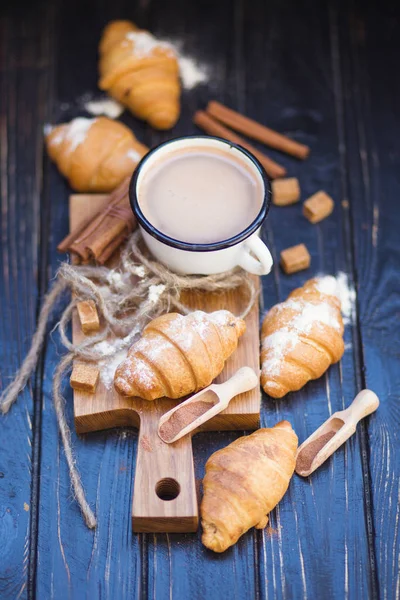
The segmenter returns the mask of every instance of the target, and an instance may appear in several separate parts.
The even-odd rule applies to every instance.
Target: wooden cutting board
[[[132,524],[134,532],[192,532],[198,528],[198,506],[196,494],[191,437],[187,436],[172,445],[164,444],[157,434],[158,422],[162,414],[176,405],[176,400],[162,399],[150,402],[136,398],[125,398],[118,395],[114,389],[107,389],[100,380],[95,395],[77,391],[73,392],[75,426],[78,434],[122,426],[131,426],[139,429],[138,449],[132,511]],[[259,427],[261,389],[257,388],[233,399],[226,410],[203,425],[202,430],[252,430]],[[238,349],[227,362],[224,370],[215,382],[224,382],[241,366],[251,366],[257,373],[259,369],[259,309],[257,304],[246,319],[247,330],[239,342]],[[236,290],[217,294],[200,292],[190,292],[184,296],[185,303],[192,308],[210,312],[220,309],[227,309],[236,315],[242,311],[245,300],[244,291]],[[107,201],[107,196],[78,194],[70,196],[70,229],[75,228]],[[84,339],[76,313],[72,322],[74,344]],[[259,281],[255,278],[257,286]]]

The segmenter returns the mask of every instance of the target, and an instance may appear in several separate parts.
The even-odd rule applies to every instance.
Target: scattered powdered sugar
[[[115,372],[117,368],[126,358],[128,350],[124,349],[117,352],[110,358],[106,360],[99,361],[98,366],[100,370],[100,377],[102,382],[107,389],[112,388],[114,379]]]
[[[337,311],[327,302],[323,302],[315,304],[299,298],[294,300],[290,299],[276,306],[275,310],[280,311],[285,308],[290,308],[298,313],[292,319],[289,326],[285,326],[266,337],[263,341],[263,349],[268,351],[268,357],[263,363],[263,372],[268,375],[278,375],[281,367],[282,361],[287,353],[295,347],[301,340],[301,336],[309,333],[313,326],[318,326],[324,324],[340,331],[341,325],[337,317]]]
[[[133,31],[127,33],[121,45],[131,46],[133,53],[140,58],[150,56],[156,48],[162,48],[168,51],[171,56],[175,56],[178,62],[182,85],[185,90],[190,90],[203,83],[207,83],[210,78],[210,67],[184,51],[182,41],[178,40],[160,39],[146,31]],[[117,119],[125,109],[123,105],[111,98],[97,95],[89,90],[69,102],[64,102],[59,105],[59,109],[63,112],[75,110],[84,111],[96,117],[102,115],[112,119]],[[43,131],[46,136],[51,132],[53,126],[46,124]],[[56,139],[52,138],[52,144],[60,143],[63,139],[64,133]],[[78,145],[83,141],[84,137],[79,141],[80,137],[77,133]],[[140,157],[134,158],[132,153],[131,159],[137,162]],[[80,117],[81,134],[84,127]]]
[[[207,83],[209,80],[209,66],[200,62],[194,57],[184,53],[182,41],[177,40],[168,40],[168,42],[173,49],[179,64],[180,75],[183,87],[187,90],[191,90],[202,83]]]
[[[100,356],[104,356],[104,357],[112,355],[116,350],[116,345],[115,341],[114,343],[107,341],[101,341],[103,342],[99,342],[93,347],[94,351],[98,353]]]
[[[116,286],[120,286],[123,281],[123,278],[121,273],[115,270],[111,270],[107,276],[107,280],[110,285]]]
[[[298,332],[292,331],[285,327],[268,336],[263,340],[263,349],[273,350],[269,354],[267,359],[263,361],[262,368],[264,373],[270,375],[277,375],[280,371],[282,361],[284,358],[285,354],[295,347],[299,340]]]
[[[323,302],[316,305],[312,303],[298,301],[297,303],[302,306],[298,315],[293,320],[293,326],[299,333],[309,333],[314,323],[321,323],[338,330],[342,329],[337,317],[337,312],[328,302]]]
[[[321,276],[317,278],[316,288],[319,292],[331,295],[337,296],[337,281],[335,277],[330,275],[325,276]]]
[[[115,270],[111,270],[107,276],[107,282],[112,288],[118,292],[123,292],[127,286],[130,287],[131,283],[131,276],[129,272],[124,273],[118,272],[120,271],[113,269]]]
[[[193,57],[184,53],[182,47],[182,42],[177,40],[165,40],[157,38],[146,31],[134,31],[127,33],[125,37],[127,41],[133,44],[132,50],[137,57],[142,58],[151,55],[156,48],[162,48],[170,52],[172,56],[176,56],[179,64],[179,69],[183,87],[188,90],[192,89],[202,83],[206,83],[209,79],[209,67],[198,61]]]
[[[85,111],[94,116],[98,116],[103,115],[111,119],[115,119],[119,117],[125,109],[124,106],[112,98],[102,95],[95,94],[90,91],[88,91],[78,96],[70,102],[66,103],[60,103],[59,108],[62,112],[71,111]]]
[[[144,389],[150,390],[154,384],[154,372],[151,364],[150,364],[145,360],[140,357],[135,357],[135,361],[132,365],[132,361],[125,361],[122,365],[123,369],[123,373],[129,378],[134,376],[141,387]]]
[[[153,337],[150,338],[145,336],[138,341],[135,345],[135,351],[139,352],[151,361],[151,362],[159,360],[160,355],[161,355],[169,349],[171,348],[171,342],[165,338],[159,336],[155,341]]]
[[[303,308],[304,302],[301,300],[293,299],[289,298],[284,302],[276,305],[272,308],[276,311],[279,312],[287,308],[290,308],[295,311],[299,312]]]
[[[195,58],[182,55],[179,51],[178,55],[178,59],[180,70],[180,74],[183,86],[185,89],[190,90],[202,83],[207,83],[209,79],[209,67],[201,63],[197,62]]]
[[[337,282],[338,296],[341,302],[341,308],[344,319],[343,319],[345,324],[349,323],[354,321],[356,313],[356,292],[353,286],[349,284],[348,277],[344,272],[339,272],[336,279]]]
[[[120,369],[119,375],[123,378],[128,379],[132,379],[138,386],[144,390],[150,390],[154,385],[154,381],[157,380],[157,376],[153,369],[152,363],[157,363],[160,359],[161,355],[171,348],[171,344],[167,339],[160,336],[156,339],[144,336],[137,341],[133,347],[133,356],[129,357],[119,365]]]
[[[347,273],[339,272],[336,277],[330,276],[319,276],[316,287],[320,292],[336,296],[341,301],[341,309],[344,323],[347,324],[354,321],[356,309],[356,292],[353,286],[349,282]]]
[[[212,320],[209,315],[201,311],[196,311],[191,314],[192,321],[192,325],[197,334],[199,335],[202,340],[206,340],[207,333],[210,329],[210,321]]]
[[[140,158],[141,160],[141,155],[136,151],[133,149],[129,149],[127,152],[126,156],[130,159],[135,163],[139,162]]]
[[[183,350],[188,349],[192,346],[194,339],[193,332],[200,336],[202,340],[207,342],[207,335],[210,330],[211,324],[214,323],[220,326],[227,325],[230,323],[232,317],[230,312],[225,310],[222,310],[211,313],[206,313],[202,311],[193,311],[189,316],[191,322],[192,332],[187,326],[187,322],[184,317],[177,318],[175,321],[171,322],[170,327],[171,334],[179,344]]]
[[[64,140],[65,132],[65,128],[61,128],[51,139],[51,145],[59,145]],[[43,128],[43,133],[45,137],[49,136],[55,128],[56,127],[49,124],[45,124]]]
[[[133,355],[122,362],[120,372],[121,377],[134,380],[140,388],[149,390],[154,386],[155,376],[152,365],[160,361],[160,357],[171,349],[176,351],[175,344],[177,344],[184,353],[192,348],[195,340],[195,334],[199,335],[202,339],[206,340],[206,334],[209,330],[212,322],[222,325],[231,322],[231,314],[226,309],[209,314],[202,311],[195,311],[187,317],[179,315],[168,323],[163,336],[143,336],[133,345]],[[110,378],[111,371],[113,380],[116,366],[113,361],[108,363],[106,377]],[[153,288],[165,288],[161,284]],[[192,326],[188,328],[188,318]]]
[[[155,304],[157,303],[160,297],[165,290],[166,288],[167,287],[163,284],[159,284],[157,285],[151,285],[149,288],[149,292],[148,299],[150,303]]]
[[[192,348],[195,337],[193,332],[196,332],[201,337],[204,325],[198,321],[192,321],[192,328],[188,328],[186,318],[179,315],[175,320],[170,322],[167,334],[170,337],[177,343],[183,352],[186,352]]]
[[[119,372],[118,375],[119,379],[134,380],[141,388],[149,390],[154,386],[154,374],[152,366],[145,358],[135,355],[134,358],[128,358],[118,365]],[[138,340],[136,348],[142,341],[143,340]]]
[[[79,117],[74,119],[69,123],[66,134],[66,138],[70,144],[70,150],[73,151],[85,140],[89,130],[96,120],[97,119],[90,119],[82,117]]]
[[[147,31],[132,31],[125,34],[125,39],[132,43],[135,56],[139,58],[150,56],[156,48],[162,48],[170,52],[171,56],[175,54],[175,51],[173,47],[169,42],[160,40]]]
[[[322,302],[317,305],[300,298],[290,299],[276,306],[271,310],[278,311],[289,308],[298,313],[291,321],[289,326],[284,327],[263,339],[263,349],[268,350],[267,358],[263,362],[262,368],[264,373],[269,376],[278,375],[280,371],[283,359],[288,352],[293,349],[300,340],[300,336],[308,333],[314,325],[324,324],[340,331],[340,324],[337,318],[335,309],[327,302]],[[340,271],[336,277],[329,275],[324,275],[317,277],[316,289],[321,293],[332,296],[336,296],[340,301],[344,325],[354,320],[356,294],[354,288],[349,284],[347,275]]]
[[[181,349],[184,352],[191,348],[196,338],[194,334],[198,334],[203,339],[205,339],[207,330],[209,332],[211,321],[211,315],[202,311],[195,311],[188,316],[177,315],[174,319],[168,322],[167,327],[164,333],[166,337],[159,336],[157,339],[144,337],[139,340],[135,346],[139,352],[149,358],[149,360],[157,362],[159,356],[171,347],[171,343],[167,338],[173,340]],[[165,287],[161,284],[153,287]],[[220,312],[230,314],[226,311],[218,311]]]
[[[100,377],[102,382],[107,389],[109,389],[113,386],[114,375],[117,368],[126,358],[129,348],[140,331],[137,329],[133,329],[128,335],[123,338],[116,338],[99,342],[93,346],[93,350],[99,354],[100,358],[98,362],[98,366],[100,371]]]
[[[272,309],[279,312],[287,308],[289,308],[299,313],[293,320],[296,328],[299,331],[307,333],[311,328],[314,322],[320,322],[336,329],[340,329],[340,324],[336,317],[336,310],[327,302],[323,302],[316,304],[306,301],[301,298],[294,299],[290,298],[284,302],[277,305]]]
[[[211,320],[219,324],[224,325],[228,324],[232,319],[232,314],[227,310],[222,310],[215,311],[212,313],[208,313],[206,317],[206,318]],[[197,314],[203,315],[206,314],[200,311],[196,311]]]
[[[83,102],[83,106],[86,111],[93,115],[104,115],[112,119],[116,119],[121,115],[124,110],[123,105],[113,99],[109,98],[101,98],[97,99],[91,99]]]
[[[139,265],[132,267],[131,270],[132,273],[140,278],[144,278],[146,276],[147,272],[146,268],[142,265]]]

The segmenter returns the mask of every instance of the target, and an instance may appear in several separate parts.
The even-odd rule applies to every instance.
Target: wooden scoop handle
[[[228,380],[221,384],[213,384],[205,388],[176,407],[166,413],[161,417],[158,428],[158,436],[169,444],[174,443],[178,440],[197,429],[203,424],[222,411],[228,406],[231,399],[236,396],[252,389],[259,384],[259,378],[252,368],[246,366],[241,368]],[[189,405],[202,400],[210,390],[218,397],[218,401],[214,404],[210,404],[210,408],[205,412],[175,434],[173,438],[166,440],[161,433],[160,429],[172,416],[175,412],[184,410]]]
[[[219,403],[223,405],[225,409],[232,398],[242,393],[249,391],[258,385],[259,379],[253,369],[247,366],[241,368],[228,380],[221,384],[215,385],[214,390],[217,394],[219,398]]]
[[[164,443],[157,434],[158,421],[153,412],[146,413],[142,411],[139,434],[132,512],[132,524],[134,532],[193,532],[197,530],[198,524],[198,507],[195,483],[191,436],[186,437],[172,445]]]
[[[367,388],[359,392],[349,407],[342,413],[342,417],[345,423],[350,423],[355,426],[356,426],[359,421],[365,417],[373,413],[379,407],[379,399],[375,393]]]
[[[319,428],[301,444],[297,451],[296,460],[296,471],[299,475],[304,477],[308,476],[318,468],[345,442],[355,433],[357,424],[360,420],[372,413],[379,407],[379,400],[376,394],[370,390],[364,388],[355,398],[349,407],[342,411],[335,413]],[[313,443],[320,436],[330,431],[329,424],[338,420],[343,421],[343,425],[337,430],[333,429],[334,435],[315,455],[309,469],[302,470],[298,465],[297,459],[302,452],[308,445]]]

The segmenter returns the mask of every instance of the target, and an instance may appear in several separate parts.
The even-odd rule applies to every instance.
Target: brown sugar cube
[[[304,202],[303,207],[303,214],[312,224],[316,224],[331,214],[333,210],[334,206],[334,202],[330,196],[323,191],[319,191],[310,197]]]
[[[93,393],[95,392],[97,386],[99,375],[99,369],[95,366],[88,363],[83,363],[75,362],[73,368],[72,373],[70,379],[70,384],[73,389],[86,392]]]
[[[277,179],[271,182],[272,190],[272,200],[274,204],[280,206],[289,205],[298,202],[300,198],[300,189],[299,182],[297,178],[288,178],[284,179]]]
[[[300,244],[286,249],[281,252],[281,259],[280,263],[283,269],[286,274],[291,274],[303,270],[307,269],[310,265],[311,259],[309,252],[304,244]]]
[[[87,301],[82,301],[77,304],[77,309],[79,318],[81,325],[82,331],[86,334],[99,331],[100,325],[99,318],[96,307],[95,303],[91,300]]]

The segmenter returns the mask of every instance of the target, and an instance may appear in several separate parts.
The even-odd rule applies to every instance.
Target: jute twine
[[[248,291],[247,303],[239,317],[244,318],[256,302],[258,293],[252,279],[240,268],[227,273],[205,276],[182,276],[171,272],[166,267],[151,259],[143,249],[143,242],[138,230],[129,238],[121,254],[121,260],[116,268],[61,264],[52,287],[44,299],[30,349],[14,379],[0,396],[0,408],[3,413],[7,413],[35,370],[46,335],[48,322],[59,296],[68,289],[73,293],[73,298],[63,312],[57,324],[62,344],[68,351],[57,366],[53,380],[53,396],[55,411],[70,474],[72,489],[88,527],[93,529],[96,525],[96,519],[87,501],[75,460],[71,439],[71,431],[65,417],[65,400],[62,394],[63,379],[71,368],[73,360],[93,361],[104,360],[105,356],[98,345],[112,334],[120,339],[113,350],[107,352],[107,359],[132,344],[148,321],[172,309],[185,315],[191,311],[180,300],[182,290],[194,290],[220,292],[242,286]],[[81,300],[93,300],[105,325],[98,335],[90,336],[80,344],[71,343],[66,331],[76,305]]]

